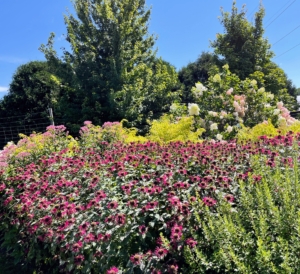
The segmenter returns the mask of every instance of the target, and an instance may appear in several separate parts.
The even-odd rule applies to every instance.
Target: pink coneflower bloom
[[[137,207],[138,205],[138,201],[136,200],[131,200],[127,202],[127,205],[133,207]]]
[[[181,204],[180,199],[176,196],[174,196],[168,199],[170,203],[174,206],[179,206]]]
[[[143,234],[147,233],[148,229],[145,225],[141,225],[140,227],[139,225],[139,231],[142,235]]]
[[[131,190],[131,185],[128,184],[126,185],[121,186],[122,190],[128,195],[130,194]]]
[[[172,233],[171,236],[171,240],[174,242],[176,242],[180,240],[182,235],[182,233]]]
[[[172,230],[171,228],[172,233],[181,233],[183,229],[184,228],[180,225],[176,224],[172,227]]]
[[[204,197],[202,200],[204,204],[208,206],[212,206],[216,204],[217,202],[217,201],[210,197]]]
[[[81,241],[76,242],[78,243],[73,244],[72,249],[74,252],[78,252],[82,247],[83,245]]]
[[[142,257],[143,256],[139,254],[135,254],[131,256],[130,255],[130,259],[133,264],[138,265],[140,264]]]
[[[105,223],[112,223],[114,219],[112,215],[109,216],[105,218]]]
[[[87,223],[84,223],[78,227],[80,231],[80,232],[85,234],[87,229],[88,229],[89,225],[89,223],[85,222]]]
[[[190,248],[194,248],[197,244],[197,241],[193,240],[195,239],[189,238],[186,240],[187,246],[188,244]]]
[[[126,218],[124,214],[118,214],[115,218],[115,222],[119,225],[124,225],[126,221]]]
[[[196,197],[192,196],[190,198],[190,202],[194,202],[198,199]]]
[[[13,199],[13,196],[9,196],[3,203],[5,206],[9,204]]]
[[[150,201],[152,202],[148,202],[146,206],[146,210],[153,209],[158,205],[158,202],[156,201]]]
[[[74,263],[77,265],[81,265],[81,264],[84,260],[85,259],[83,255],[79,255],[74,258]]]
[[[228,195],[224,195],[226,196],[224,197],[226,201],[227,201],[231,203],[234,201],[234,196],[230,194],[226,194]]]
[[[84,241],[88,243],[89,242],[91,242],[95,240],[95,238],[94,234],[90,233],[87,235],[86,234]]]
[[[261,181],[262,177],[263,176],[257,175],[253,175],[252,177],[255,182],[257,182]]]
[[[112,209],[116,209],[118,205],[119,204],[115,201],[110,201],[112,202],[108,203],[107,208]]]
[[[4,190],[5,190],[6,186],[4,183],[0,185],[0,192]]]
[[[41,221],[43,224],[47,225],[51,225],[52,223],[52,217],[50,216],[46,216],[42,218]]]
[[[111,236],[111,234],[107,234],[109,233],[105,234],[102,238],[104,242],[105,240],[105,242],[109,240]]]
[[[107,272],[107,274],[118,274],[119,273],[119,269],[116,267],[114,266],[110,268]]]
[[[157,247],[154,252],[155,255],[160,258],[164,258],[168,252],[168,250],[162,247]]]
[[[57,242],[60,242],[64,240],[65,236],[62,234],[61,234],[57,236]]]

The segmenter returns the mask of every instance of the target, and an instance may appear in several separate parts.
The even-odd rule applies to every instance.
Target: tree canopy
[[[70,14],[65,16],[65,22],[67,29],[67,40],[71,46],[71,51],[65,50],[63,58],[59,59],[53,47],[54,35],[51,35],[47,46],[42,45],[41,49],[52,66],[62,65],[66,68],[60,72],[72,82],[71,87],[79,105],[80,121],[91,120],[97,125],[109,120],[137,119],[144,124],[150,113],[145,113],[145,109],[149,109],[149,101],[157,100],[158,113],[163,111],[165,104],[172,104],[167,100],[158,100],[162,97],[170,98],[169,89],[176,84],[175,69],[163,62],[156,59],[154,50],[155,36],[148,33],[148,22],[150,15],[150,10],[145,7],[145,0],[110,0],[106,1],[98,0],[74,0],[74,7],[76,16]]]

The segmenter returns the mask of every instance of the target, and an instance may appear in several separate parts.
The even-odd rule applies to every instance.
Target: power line
[[[251,17],[254,12],[259,6],[261,4],[259,4],[250,12],[249,17]]]
[[[278,13],[286,6],[291,3],[288,2],[286,3],[274,14],[265,22],[266,24],[270,22],[276,15]]]
[[[300,43],[296,45],[283,53],[278,56],[275,57],[274,59],[275,59],[283,55],[293,49],[300,45]]]
[[[274,17],[276,18],[272,20],[265,28],[265,29],[269,26],[282,14],[297,0],[294,0],[291,4],[290,2],[290,6],[289,4],[288,7],[283,10],[277,17]]]
[[[299,25],[287,34],[274,43],[273,46],[283,39],[291,33],[300,27],[300,23]]]

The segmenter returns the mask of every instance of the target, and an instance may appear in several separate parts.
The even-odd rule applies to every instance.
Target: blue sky
[[[44,60],[44,55],[37,50],[42,43],[46,44],[50,32],[54,32],[56,36],[55,48],[60,52],[60,48],[69,45],[64,41],[63,36],[66,32],[63,16],[68,10],[73,13],[71,0],[0,0],[0,10],[2,11],[0,19],[0,35],[1,39],[0,48],[0,97],[6,94],[13,75],[19,65],[36,60]],[[224,29],[217,18],[221,15],[220,9],[221,5],[226,12],[231,10],[232,0],[216,0],[212,1],[196,0],[146,0],[148,6],[152,6],[152,15],[149,24],[149,32],[157,35],[158,39],[156,43],[158,50],[158,55],[172,64],[178,69],[196,60],[202,51],[211,51],[209,41],[215,39],[217,33],[223,33]],[[300,0],[264,0],[263,4],[267,13],[264,20],[265,36],[269,41],[276,55],[273,60],[285,71],[296,87],[300,87],[300,18],[298,14],[300,9]],[[253,20],[254,13],[258,8],[259,0],[236,0],[239,8],[245,3],[248,11],[248,20]]]

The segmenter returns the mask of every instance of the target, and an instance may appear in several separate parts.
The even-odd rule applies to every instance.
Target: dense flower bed
[[[293,160],[291,153],[299,138],[291,133],[286,136],[277,136],[273,138],[261,137],[258,142],[238,144],[234,141],[205,141],[200,143],[184,142],[173,142],[164,145],[153,142],[124,144],[118,141],[112,145],[106,142],[97,142],[93,147],[75,146],[42,156],[24,167],[20,158],[13,168],[1,171],[0,196],[1,229],[5,235],[5,243],[13,248],[8,253],[18,258],[27,269],[31,268],[46,273],[68,272],[99,273],[188,273],[189,268],[183,252],[196,248],[198,243],[193,234],[201,235],[201,229],[195,218],[195,214],[208,209],[211,214],[216,214],[219,203],[225,201],[234,209],[239,202],[239,181],[251,184],[260,182],[263,174],[255,173],[252,158],[259,155],[263,161],[263,165],[273,168],[279,165],[283,168],[292,168]]]

